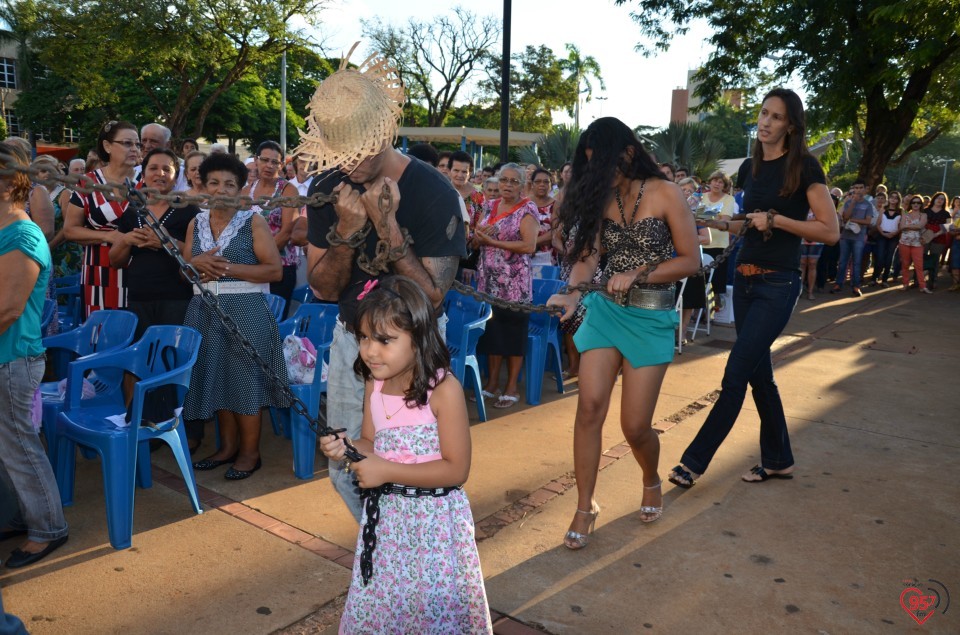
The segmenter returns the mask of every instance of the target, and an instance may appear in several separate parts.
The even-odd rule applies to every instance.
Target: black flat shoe
[[[29,553],[19,549],[14,550],[5,564],[7,568],[18,568],[28,566],[41,560],[67,542],[69,536],[64,536],[48,543],[42,551],[35,553]]]
[[[0,542],[16,537],[22,536],[27,534],[27,530],[6,530],[4,531],[0,531]]]
[[[235,453],[233,456],[225,460],[216,460],[209,457],[200,461],[192,463],[194,470],[203,471],[209,471],[226,464],[232,463],[237,459],[238,453]]]
[[[225,478],[228,480],[242,480],[250,477],[251,475],[262,467],[261,459],[259,457],[254,467],[250,470],[238,470],[232,467],[225,472]]]

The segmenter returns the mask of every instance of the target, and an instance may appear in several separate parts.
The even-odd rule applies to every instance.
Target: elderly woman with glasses
[[[109,261],[110,246],[120,237],[116,224],[126,211],[127,200],[110,200],[100,191],[87,194],[74,192],[64,212],[63,234],[65,239],[85,246],[81,274],[85,317],[95,310],[122,308],[126,306],[126,284],[123,270],[111,267]],[[137,128],[129,122],[110,121],[104,126],[98,136],[96,152],[102,166],[86,175],[87,184],[121,183],[134,176],[134,167],[139,164],[141,148]],[[119,190],[114,190],[117,196],[124,194]]]
[[[511,302],[531,302],[532,288],[530,257],[535,252],[537,237],[540,230],[536,207],[530,199],[523,196],[526,175],[523,169],[515,163],[506,163],[499,171],[500,198],[484,203],[484,218],[477,224],[471,246],[480,249],[478,268],[479,290]],[[495,408],[509,408],[519,401],[518,381],[526,345],[529,314],[518,311],[493,307],[493,316],[478,344],[478,350],[489,355],[489,377],[482,393],[484,397],[496,397]],[[508,367],[507,382],[504,391],[498,394],[501,367],[505,359]]]
[[[296,274],[300,259],[300,250],[290,242],[295,221],[299,213],[298,208],[277,206],[268,208],[255,205],[250,207],[267,221],[280,254],[283,267],[283,278],[278,282],[270,283],[270,293],[283,297],[286,302],[285,317],[290,305],[293,291],[296,285]],[[299,194],[295,185],[281,176],[281,169],[285,159],[283,150],[277,142],[268,140],[261,143],[257,149],[256,163],[259,175],[241,192],[255,199],[263,197],[294,197]]]

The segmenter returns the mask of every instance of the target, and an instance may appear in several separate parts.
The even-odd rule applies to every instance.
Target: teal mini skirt
[[[623,307],[594,292],[586,295],[583,300],[586,313],[582,323],[574,335],[574,343],[581,353],[596,348],[616,348],[633,368],[666,364],[674,359],[676,332],[680,321],[675,309],[655,310],[633,307]]]

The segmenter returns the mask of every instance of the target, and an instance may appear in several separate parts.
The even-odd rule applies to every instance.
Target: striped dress
[[[127,290],[124,278],[124,270],[111,267],[109,263],[110,243],[105,243],[85,245],[81,270],[81,279],[85,316],[99,309],[116,309],[125,307]],[[117,230],[117,223],[127,209],[127,201],[115,202],[107,200],[100,191],[89,194],[74,192],[69,203],[84,209],[84,228],[107,232]],[[88,181],[101,185],[107,183],[100,169],[86,174]]]

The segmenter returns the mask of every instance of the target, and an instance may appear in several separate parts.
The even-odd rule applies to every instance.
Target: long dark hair
[[[370,337],[382,337],[385,327],[392,327],[410,334],[414,351],[415,364],[411,384],[404,394],[407,407],[425,406],[428,399],[428,391],[433,390],[442,378],[439,374],[442,369],[450,369],[450,356],[439,330],[433,307],[423,290],[412,279],[402,276],[393,276],[381,280],[360,301],[354,320],[354,332],[359,334],[364,326]],[[369,368],[359,355],[353,369],[367,381],[373,377]]]
[[[666,180],[630,128],[618,119],[611,117],[604,117],[594,121],[582,134],[574,154],[570,184],[564,185],[564,196],[558,213],[565,235],[569,235],[572,229],[577,227],[573,246],[567,256],[571,263],[592,253],[596,237],[600,229],[604,211],[614,194],[612,185],[617,171],[630,180],[650,178]],[[591,158],[587,160],[587,150],[591,151]]]
[[[789,197],[799,188],[803,174],[803,162],[805,157],[811,156],[806,143],[806,133],[805,114],[802,102],[799,96],[793,90],[782,88],[774,88],[763,97],[762,104],[771,98],[779,98],[785,103],[789,128],[784,140],[787,152],[787,159],[784,182],[779,194],[782,197]],[[761,163],[764,159],[762,145],[758,137],[754,144],[752,162],[752,172],[754,179],[758,176]]]

